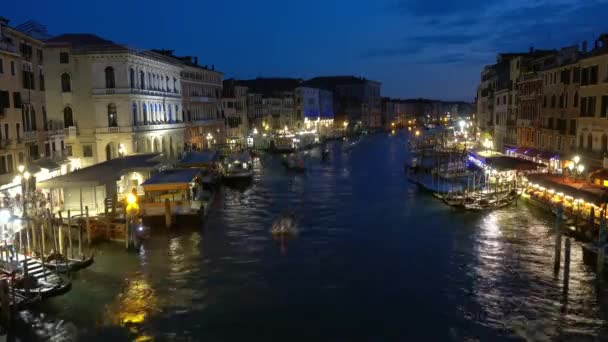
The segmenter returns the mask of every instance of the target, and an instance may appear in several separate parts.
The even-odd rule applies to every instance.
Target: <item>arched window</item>
[[[168,119],[169,123],[172,123],[173,122],[172,111],[172,107],[169,103],[168,108]]]
[[[148,122],[148,111],[147,106],[144,102],[142,105],[143,118],[143,122],[145,126]]]
[[[66,128],[74,126],[73,115],[73,113],[71,108],[72,107],[66,106],[63,111],[64,117],[64,127]]]
[[[584,146],[584,136],[581,134],[579,138],[579,147],[581,150]]]
[[[173,78],[173,92],[177,93],[177,82],[176,78]]]
[[[176,122],[180,122],[179,113],[179,108],[177,104],[175,106],[175,118],[176,116],[175,120]]]
[[[569,94],[566,92],[564,95],[564,108],[568,108],[568,100]]]
[[[587,149],[588,151],[592,151],[593,147],[593,138],[591,133],[589,133],[587,137]]]
[[[133,126],[137,126],[138,119],[137,114],[137,105],[134,101],[132,104]]]
[[[556,96],[554,95],[552,95],[551,100],[551,108],[555,108],[556,104]]]
[[[133,68],[130,68],[129,74],[130,80],[130,86],[131,88],[135,88],[135,72]]]
[[[165,83],[165,88],[167,92],[170,90],[169,87],[169,78],[170,77],[166,76],[166,82],[165,80],[166,85]]]
[[[578,107],[579,98],[578,93],[579,92],[575,92],[573,105],[574,107]]]
[[[148,73],[148,88],[146,89],[153,89],[153,84],[152,77],[151,73]]]
[[[140,76],[140,89],[145,89],[145,75],[143,71],[141,71],[139,72]]]
[[[602,153],[604,153],[608,152],[608,136],[605,134],[603,134],[602,139],[602,143],[601,147],[602,149]]]
[[[112,104],[109,104],[107,108],[108,120],[108,126],[111,127],[116,127],[118,126],[117,121],[117,109],[115,104],[111,103]]]
[[[106,88],[115,88],[115,80],[114,69],[110,66],[109,66],[105,68],[105,76]]]
[[[71,92],[71,82],[70,75],[67,73],[63,73],[61,76],[61,82],[62,92]]]

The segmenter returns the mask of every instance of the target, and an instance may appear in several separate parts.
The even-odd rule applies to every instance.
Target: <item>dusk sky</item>
[[[200,64],[212,64],[225,73],[225,77],[247,78],[279,76],[308,78],[319,75],[357,75],[383,82],[382,95],[403,98],[421,97],[473,101],[481,67],[494,62],[497,52],[527,51],[531,45],[537,48],[556,48],[588,40],[590,46],[599,33],[608,31],[608,1],[602,0],[517,0],[513,1],[481,0],[440,1],[426,0],[323,0],[293,1],[266,0],[256,1],[237,0],[225,1],[150,1],[108,0],[101,2],[12,0],[0,15],[7,17],[12,27],[31,19],[46,25],[50,34],[73,33],[94,33],[110,40],[139,48],[168,48],[181,55],[198,55]]]

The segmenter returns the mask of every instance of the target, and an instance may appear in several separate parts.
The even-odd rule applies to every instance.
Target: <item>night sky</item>
[[[136,1],[128,0],[80,1],[20,0],[7,2],[0,14],[11,20],[10,25],[15,26],[29,19],[45,24],[51,34],[69,33],[95,33],[105,38],[137,48],[169,48],[181,55],[198,55],[200,64],[213,64],[228,77],[246,78],[279,76],[307,78],[318,75],[352,74],[382,81],[382,95],[402,98],[421,97],[473,101],[481,67],[494,62],[496,53],[526,51],[532,46],[539,48],[554,48],[589,41],[589,46],[599,33],[608,31],[608,1],[578,0],[514,0],[510,1],[484,0],[435,1],[431,0],[228,0]]]

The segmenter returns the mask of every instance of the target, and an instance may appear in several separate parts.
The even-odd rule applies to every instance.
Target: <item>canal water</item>
[[[573,242],[569,297],[562,297],[562,274],[553,277],[553,218],[525,203],[488,213],[463,212],[448,207],[406,180],[403,165],[406,155],[407,136],[367,135],[346,154],[340,142],[330,143],[330,161],[321,162],[313,150],[306,174],[287,173],[277,158],[269,155],[256,161],[254,183],[245,190],[223,188],[203,227],[178,227],[170,232],[158,226],[139,254],[128,254],[119,246],[101,246],[94,265],[76,276],[71,293],[51,300],[33,313],[58,340],[116,341],[139,340],[219,341],[272,340],[298,341],[409,340],[538,340],[607,338],[607,291],[597,285],[592,268],[583,264],[580,245]],[[268,232],[276,216],[288,210],[296,213],[299,235],[288,241],[275,241]]]

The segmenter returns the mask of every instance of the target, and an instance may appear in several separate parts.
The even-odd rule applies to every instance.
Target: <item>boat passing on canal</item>
[[[306,171],[305,160],[302,154],[298,152],[298,154],[289,155],[284,158],[283,163],[287,170],[289,171],[302,172]]]
[[[221,169],[222,179],[225,181],[252,180],[251,179],[253,175],[252,166],[252,160],[250,154],[246,152],[240,152],[227,156],[222,164]]]
[[[142,184],[145,194],[145,198],[142,204],[143,214],[144,218],[165,215],[167,200],[169,203],[171,215],[182,216],[198,216],[204,213],[204,207],[209,204],[203,201],[203,190],[201,178],[201,170],[193,168],[188,169],[171,169],[159,172],[143,183]]]

